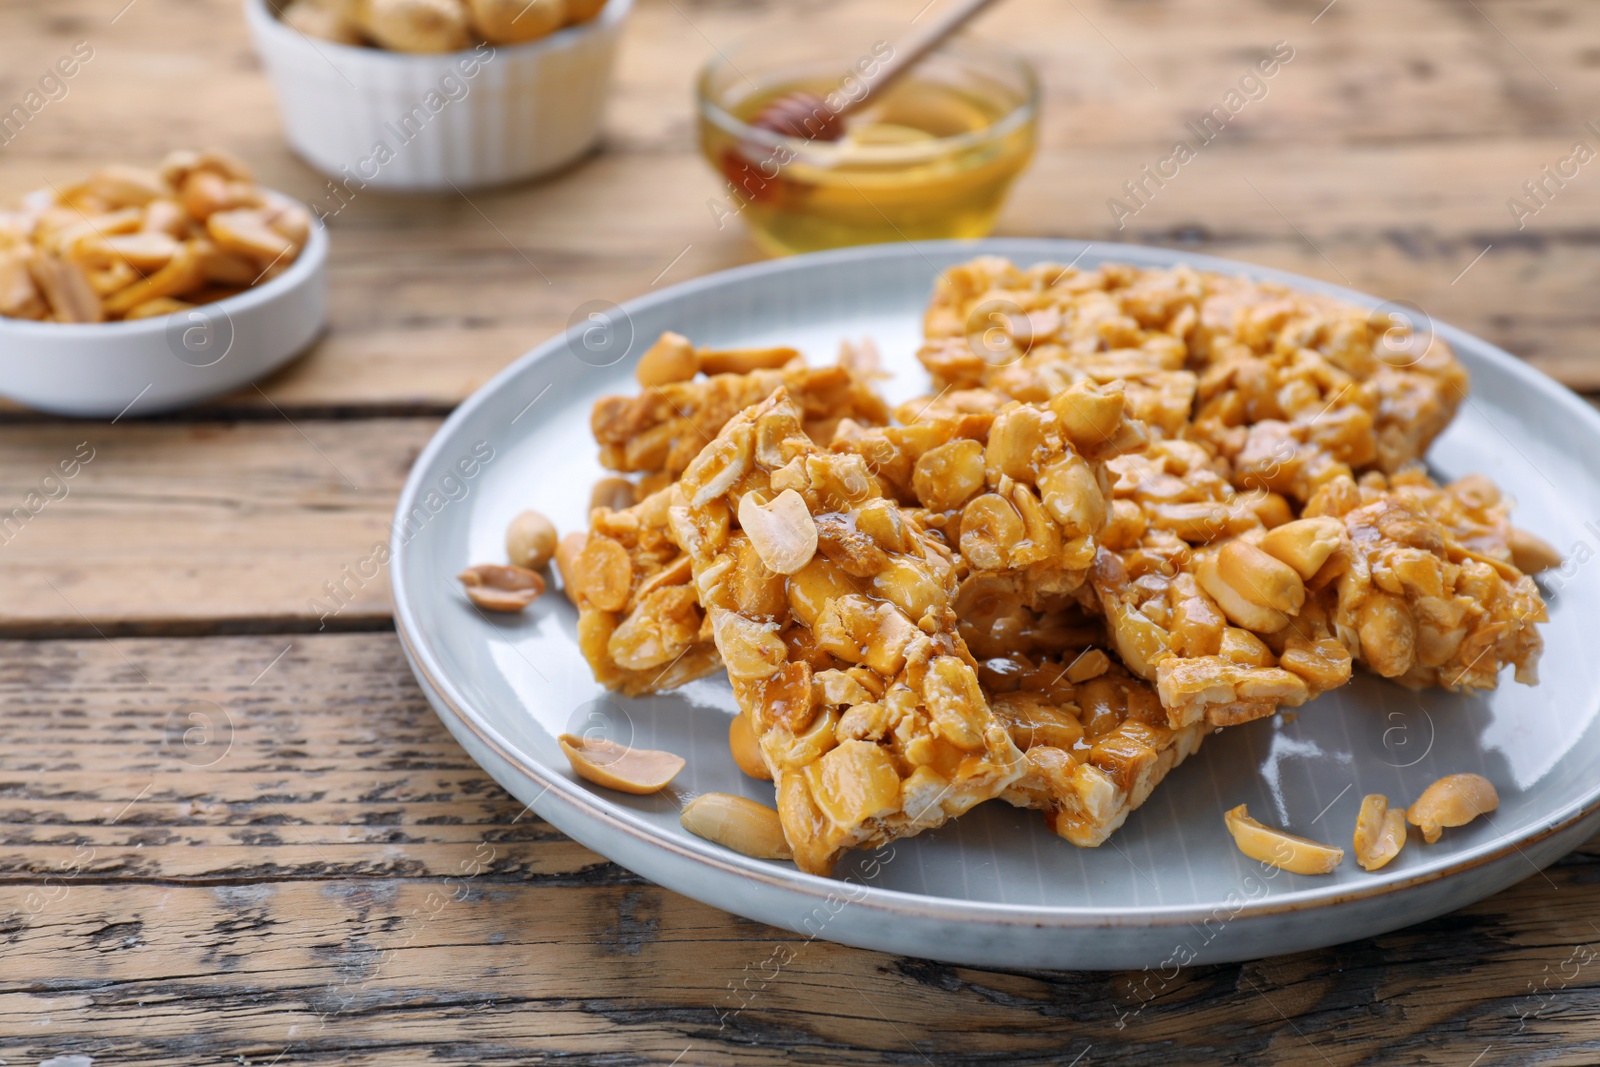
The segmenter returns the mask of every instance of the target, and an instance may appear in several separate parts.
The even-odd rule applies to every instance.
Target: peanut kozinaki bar
[[[985,385],[1022,400],[1045,400],[1073,380],[1125,378],[1132,414],[1168,437],[1186,436],[1205,441],[1228,463],[1236,486],[1270,488],[1302,502],[1332,477],[1374,469],[1390,472],[1421,458],[1468,392],[1467,375],[1445,342],[1425,328],[1413,329],[1403,313],[1377,315],[1336,299],[1185,267],[1146,270],[1118,264],[1085,271],[1049,263],[1021,270],[1003,259],[984,257],[943,272],[925,317],[925,344],[920,357],[940,387],[964,388]]]
[[[693,585],[689,560],[671,539],[668,518],[670,488],[653,493],[634,506],[621,510],[594,508],[589,532],[570,535],[561,545],[556,556],[567,594],[579,611],[579,646],[596,679],[607,687],[634,696],[670,689],[717,671],[722,665]]]
[[[1125,382],[1131,416],[1169,436],[1179,435],[1189,420],[1198,378],[1187,366],[1186,334],[1197,321],[1198,279],[1111,265],[1090,272],[1048,264],[1022,270],[999,257],[982,257],[942,272],[924,319],[925,344],[918,354],[938,389],[987,387],[1017,399],[1045,403],[1076,381]]]
[[[954,405],[944,398],[913,413],[901,408],[904,425],[874,429],[842,423],[831,448],[837,453],[861,456],[885,493],[921,512],[923,524],[937,530],[975,576],[1003,577],[1014,585],[1022,604],[1049,611],[1082,586],[1093,561],[1097,536],[1106,519],[1106,487],[1102,457],[1145,442],[1144,428],[1124,417],[1125,400],[1121,390],[1078,381],[1047,404],[978,400],[996,393],[956,393]]]
[[[888,408],[863,376],[844,366],[810,368],[794,361],[781,369],[763,369],[741,374],[719,374],[644,388],[636,397],[604,397],[596,403],[591,416],[592,433],[599,444],[601,465],[617,472],[646,474],[648,491],[663,486],[674,480],[736,414],[770,396],[779,387],[785,388],[802,413],[808,431],[818,440],[829,440],[838,421],[847,418],[864,425],[880,425],[888,421]]]
[[[685,472],[671,516],[674,532],[692,560],[694,578],[741,710],[749,717],[776,788],[780,819],[800,869],[826,875],[845,848],[871,847],[936,826],[1005,790],[1025,773],[1025,760],[983,698],[974,661],[958,637],[954,615],[955,567],[951,553],[885,498],[859,455],[823,453],[804,432],[799,407],[783,391],[731,420]]]
[[[1547,609],[1532,578],[1517,568],[1512,547],[1516,534],[1499,491],[1483,477],[1469,477],[1440,487],[1418,466],[1388,476],[1370,473],[1358,483],[1344,477],[1322,487],[1306,506],[1304,522],[1326,523],[1340,545],[1307,586],[1312,590],[1298,623],[1338,637],[1361,663],[1380,675],[1412,687],[1437,686],[1453,691],[1495,688],[1503,665],[1512,664],[1518,682],[1537,685],[1537,661],[1543,642],[1535,624],[1548,621]]]
[[[1248,543],[1272,527],[1285,531],[1276,537],[1287,544],[1304,531],[1281,496],[1260,490],[1237,492],[1224,475],[1225,467],[1198,443],[1174,440],[1151,442],[1145,449],[1108,460],[1112,501],[1090,581],[1116,650],[1131,671],[1155,684],[1174,727],[1204,721],[1221,727],[1268,715],[1281,706],[1297,706],[1350,680],[1350,653],[1330,635],[1290,630],[1272,648],[1267,640],[1289,627],[1288,615],[1271,606],[1298,607],[1306,598],[1302,580],[1285,563]]]
[[[1073,656],[1036,659],[1020,653],[983,660],[979,676],[994,713],[1005,723],[1015,743],[1023,749],[1029,771],[1001,796],[1010,803],[1043,811],[1050,829],[1077,846],[1101,845],[1149,795],[1169,771],[1195,752],[1211,727],[1201,722],[1173,729],[1154,690],[1094,648]]]
[[[1237,492],[1203,446],[1182,440],[1146,439],[1139,424],[1126,419],[1122,390],[1079,380],[1044,405],[981,402],[977,390],[946,394],[908,425],[871,429],[842,426],[832,448],[862,455],[890,493],[924,509],[923,524],[940,532],[966,565],[957,599],[962,636],[982,655],[1051,651],[1049,635],[1080,631],[1084,597],[1075,595],[1093,570],[1095,593],[1087,604],[1107,617],[1112,645],[1137,674],[1158,684],[1173,729],[1204,721],[1225,726],[1298,704],[1349,679],[1349,657],[1337,642],[1294,641],[1284,649],[1283,663],[1245,623],[1230,621],[1193,572],[1196,557],[1189,544],[1221,541],[1289,519],[1288,502],[1264,491]],[[1040,509],[1060,514],[1057,532],[1026,519]],[[1058,467],[1078,473],[1070,487],[1057,478]],[[1269,629],[1284,625],[1280,619],[1263,615]]]

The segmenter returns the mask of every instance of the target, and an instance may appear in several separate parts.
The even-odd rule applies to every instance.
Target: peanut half
[[[1421,829],[1425,843],[1433,844],[1440,839],[1442,828],[1462,826],[1470,822],[1479,815],[1496,810],[1500,800],[1493,785],[1483,776],[1472,773],[1461,773],[1444,777],[1431,784],[1405,813],[1408,821]]]
[[[1259,546],[1262,551],[1294,569],[1303,581],[1310,581],[1339,547],[1344,533],[1343,522],[1329,515],[1293,521],[1269,530],[1261,540]]]
[[[763,564],[774,573],[788,575],[801,570],[816,554],[818,539],[817,527],[804,498],[793,489],[787,489],[763,506],[753,494],[747,494],[741,499],[738,510],[739,523]]]
[[[458,575],[468,597],[478,606],[486,610],[505,613],[513,613],[523,610],[545,591],[545,581],[538,573],[522,567],[491,564],[480,564],[469,568]]]
[[[699,369],[708,375],[728,373],[743,374],[762,369],[778,369],[801,355],[796,349],[787,347],[716,350],[701,349],[697,352]]]
[[[1514,565],[1525,574],[1535,574],[1559,566],[1562,562],[1561,554],[1555,547],[1528,531],[1513,527],[1509,539],[1509,547]]]
[[[1406,841],[1406,816],[1401,810],[1388,808],[1388,799],[1380,794],[1369,794],[1363,798],[1353,836],[1353,848],[1357,861],[1365,870],[1374,871],[1384,866],[1399,854]]]
[[[746,798],[724,793],[709,793],[694,797],[681,812],[681,824],[692,833],[752,858],[775,860],[792,859],[792,851],[785,837],[776,811]]]
[[[693,379],[700,369],[699,357],[690,341],[681,335],[669,331],[663,333],[641,357],[636,369],[636,377],[640,385],[647,388]]]
[[[590,500],[590,510],[602,507],[615,511],[624,510],[636,504],[634,483],[625,478],[613,476],[607,476],[596,481],[591,491]]]
[[[772,780],[772,775],[761,755],[756,736],[747,712],[741,712],[732,718],[729,729],[729,748],[736,764],[743,773],[750,777],[762,780]],[[832,672],[839,675],[843,672]]]
[[[1311,875],[1332,873],[1343,859],[1343,850],[1291,834],[1262,824],[1249,816],[1245,804],[1225,812],[1225,822],[1240,851],[1248,857],[1292,873]]]
[[[563,734],[558,737],[558,743],[576,774],[595,784],[631,794],[644,795],[660,791],[684,768],[686,761],[673,753],[657,750],[631,748],[603,738],[592,738]]]

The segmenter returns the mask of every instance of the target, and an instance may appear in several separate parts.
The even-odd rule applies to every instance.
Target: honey
[[[729,214],[742,218],[765,251],[778,255],[852,245],[909,240],[982,237],[991,231],[1010,185],[1033,155],[1036,119],[1029,95],[997,82],[967,78],[962,85],[913,73],[884,92],[883,97],[850,114],[844,139],[832,142],[778,137],[747,126],[774,99],[800,90],[826,96],[838,88],[823,79],[793,80],[769,86],[726,104],[720,123],[711,108],[701,108],[700,139],[704,155],[726,181],[724,200],[712,206],[720,224]]]

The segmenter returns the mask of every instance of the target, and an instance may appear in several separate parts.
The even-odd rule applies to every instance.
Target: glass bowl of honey
[[[1035,72],[1024,58],[1006,48],[963,35],[944,44],[879,92],[872,78],[893,52],[898,27],[799,26],[750,38],[707,63],[696,85],[701,152],[726,182],[722,194],[708,205],[720,228],[739,218],[766,253],[780,255],[853,245],[913,240],[983,237],[990,233],[1012,182],[1031,159],[1035,145],[1039,96]],[[787,135],[752,125],[776,100],[807,92],[837,110],[844,102],[866,97],[846,115],[844,136],[837,140]]]

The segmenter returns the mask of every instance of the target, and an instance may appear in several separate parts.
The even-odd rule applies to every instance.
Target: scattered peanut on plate
[[[1240,851],[1250,858],[1293,873],[1309,875],[1331,873],[1343,859],[1343,850],[1263,825],[1249,815],[1245,804],[1225,812],[1225,822]]]
[[[237,294],[287,271],[309,240],[312,217],[306,206],[256,184],[247,166],[224,151],[174,151],[156,169],[117,164],[104,166],[77,184],[47,187],[25,195],[13,209],[0,209],[0,317],[64,323],[93,323],[164,316]]]

